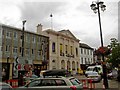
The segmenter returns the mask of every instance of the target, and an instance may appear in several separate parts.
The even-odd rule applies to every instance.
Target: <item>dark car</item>
[[[109,73],[107,75],[108,79],[116,79],[118,76],[118,71],[115,69],[114,69]]]
[[[71,76],[70,72],[68,70],[62,69],[56,69],[54,70],[45,70],[42,72],[41,70],[42,74],[40,74],[44,76],[42,77],[49,76]]]
[[[118,75],[117,79],[120,83],[120,70],[118,70]]]

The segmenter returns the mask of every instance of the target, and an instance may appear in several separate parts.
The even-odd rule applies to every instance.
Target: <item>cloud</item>
[[[8,24],[14,25],[19,23],[17,22],[21,19],[19,19],[21,15],[21,13],[19,9],[16,4],[17,3],[12,2],[8,3],[10,2],[3,2],[1,3],[0,4],[0,13],[1,11],[0,18],[0,22],[3,23],[7,24],[10,25]]]
[[[26,26],[27,24],[27,29],[33,31],[35,30],[38,23],[42,23],[44,27],[45,26],[47,27],[49,26],[50,28],[49,22],[50,24],[50,14],[53,13],[53,17],[57,12],[61,12],[60,11],[59,7],[65,3],[59,2],[61,3],[55,2],[25,2],[21,7],[20,5],[20,9],[22,13],[21,19],[26,19],[27,21]]]
[[[53,29],[57,31],[65,29],[69,29],[77,38],[81,40],[81,42],[86,42],[84,43],[88,44],[93,47],[97,47],[100,46],[99,24],[98,19],[98,15],[93,13],[93,12],[90,7],[90,3],[91,5],[93,0],[63,0],[65,1],[57,0],[24,0],[26,1],[20,0],[15,1],[11,0],[8,0],[7,2],[4,0],[4,2],[1,2],[0,5],[0,11],[2,12],[1,14],[0,21],[5,24],[10,24],[8,25],[16,26],[19,28],[23,27],[22,26],[22,21],[26,19],[27,20],[25,29],[30,30],[28,31],[36,32],[36,28],[37,24],[41,23],[42,24],[44,29],[51,28],[51,22],[52,20],[53,28]],[[102,27],[104,42],[105,45],[109,44],[109,39],[113,37],[117,37],[118,17],[118,12],[117,14],[118,9],[118,5],[117,1],[119,0],[106,0],[105,3],[106,7],[106,11],[105,12],[101,12],[101,17]],[[51,12],[53,15],[53,17],[51,19],[50,16]]]
[[[27,29],[32,31],[36,31],[36,26],[38,23],[42,23],[44,28],[51,28],[51,19],[49,16],[52,12],[53,14],[52,20],[53,28],[54,30],[58,31],[64,29],[69,29],[77,38],[81,40],[81,42],[85,42],[88,44],[89,44],[94,47],[96,46],[96,47],[100,46],[100,34],[98,18],[97,14],[94,14],[90,7],[90,3],[91,5],[92,1],[84,1],[82,0],[81,2],[78,0],[74,1],[74,2],[70,0],[69,2],[31,2],[26,2],[20,7],[22,14],[22,20],[23,18],[27,19]],[[117,2],[111,1],[113,2],[108,2],[110,1],[106,2],[105,3],[108,9],[104,12],[101,12],[102,31],[103,34],[104,44],[107,45],[111,37],[116,37],[116,32],[115,27],[117,27],[117,10],[118,10],[117,6]],[[115,29],[115,32],[112,31],[114,31]],[[113,7],[114,6],[116,7]],[[111,26],[113,27],[110,27]],[[112,33],[114,34],[111,34]]]

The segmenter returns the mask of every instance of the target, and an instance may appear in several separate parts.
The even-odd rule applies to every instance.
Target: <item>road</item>
[[[115,80],[108,80],[108,84],[110,89],[120,90],[120,82],[119,82]],[[103,85],[103,80],[100,81],[102,82],[95,83],[95,88],[104,88]],[[77,79],[87,78],[83,75],[75,75],[74,77],[79,78]]]

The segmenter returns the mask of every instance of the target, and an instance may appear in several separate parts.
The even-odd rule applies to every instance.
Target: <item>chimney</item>
[[[38,24],[37,27],[37,32],[38,34],[42,34],[42,27],[43,25],[42,24]]]

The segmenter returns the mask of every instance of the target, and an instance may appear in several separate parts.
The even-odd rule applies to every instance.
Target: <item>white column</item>
[[[61,60],[59,58],[58,63],[58,69],[61,69]]]
[[[70,68],[72,71],[72,61],[70,59]]]
[[[65,68],[67,71],[67,60],[65,60]]]
[[[77,62],[75,60],[75,70],[77,73]]]
[[[9,75],[9,79],[12,79],[12,63],[10,63],[10,66],[9,71],[10,69]]]

